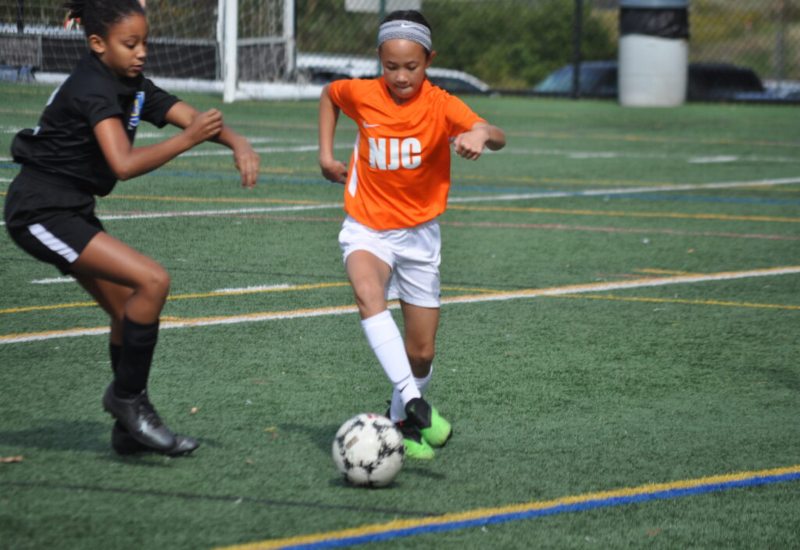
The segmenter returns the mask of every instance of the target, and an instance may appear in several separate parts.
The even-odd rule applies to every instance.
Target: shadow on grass
[[[104,459],[120,462],[150,466],[164,466],[163,455],[153,452],[145,452],[121,456],[116,454],[111,447],[111,436],[112,422],[104,423],[93,421],[70,421],[59,419],[18,430],[10,430],[0,431],[0,440],[3,444],[23,450],[28,449],[36,449],[47,451],[81,452],[104,455]],[[213,447],[218,445],[215,441],[203,439],[200,444]],[[147,460],[148,457],[157,457],[158,460]]]
[[[305,434],[321,453],[327,456],[331,456],[333,437],[340,426],[331,424],[325,425],[283,424],[280,429],[290,432]],[[446,480],[446,475],[440,472],[431,471],[427,461],[411,460],[405,460],[401,475],[418,477],[436,481]],[[353,487],[345,481],[339,478],[333,478],[330,483],[332,486]],[[398,481],[386,487],[389,488],[397,486]]]
[[[70,421],[58,419],[16,430],[6,430],[0,431],[0,440],[6,445],[23,448],[38,449],[49,451],[83,451],[93,453],[110,452],[110,435],[112,422],[106,424],[93,421]]]

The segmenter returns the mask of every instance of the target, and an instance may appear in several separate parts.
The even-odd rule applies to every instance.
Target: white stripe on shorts
[[[60,255],[70,263],[75,262],[78,258],[79,254],[68,245],[49,232],[45,227],[40,224],[34,224],[27,227],[31,234],[36,238],[45,246],[52,251]]]

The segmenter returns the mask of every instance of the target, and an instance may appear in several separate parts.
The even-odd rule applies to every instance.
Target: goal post
[[[222,54],[223,62],[222,66],[223,84],[223,102],[228,103],[235,101],[238,73],[238,0],[220,0],[223,8],[218,11],[222,14],[223,24]]]
[[[146,74],[170,90],[221,93],[226,103],[248,95],[242,89],[264,88],[273,89],[277,84],[288,86],[295,76],[295,0],[147,0],[146,7],[150,30]],[[66,13],[60,2],[49,0],[0,0],[0,65],[23,66],[43,82],[56,82],[70,73],[87,48],[82,27],[64,25]],[[260,97],[270,97],[268,92]]]

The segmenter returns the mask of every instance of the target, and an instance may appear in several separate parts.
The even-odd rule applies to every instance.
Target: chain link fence
[[[375,55],[375,38],[381,17],[395,8],[419,7],[431,24],[437,56],[433,67],[455,71],[437,75],[443,83],[447,77],[458,92],[495,90],[504,93],[537,93],[537,86],[556,70],[579,61],[591,68],[591,61],[606,61],[612,70],[619,51],[620,0],[239,0],[239,79],[320,84],[332,78],[375,75],[379,70]],[[727,64],[753,71],[775,99],[800,100],[800,0],[689,0],[689,60],[692,65]],[[147,70],[150,75],[217,80],[221,72],[219,0],[148,0],[147,8],[151,26],[151,52]],[[18,80],[42,71],[68,72],[84,47],[82,33],[63,30],[64,10],[60,3],[47,0],[0,0],[0,76],[17,75]],[[256,43],[260,48],[255,56],[242,52]],[[286,55],[286,48],[292,48],[293,56]],[[291,34],[292,41],[278,39]],[[728,78],[720,72],[716,79]],[[289,21],[295,29],[285,28]]]
[[[471,74],[486,82],[492,89],[515,93],[534,92],[534,87],[554,71],[575,62],[577,51],[580,61],[616,61],[618,53],[621,2],[615,0],[423,0],[418,3],[433,29],[434,47],[438,54],[433,66],[455,69]],[[779,98],[800,90],[800,0],[689,0],[689,62],[697,66],[729,64],[752,70]],[[299,0],[297,4],[297,44],[300,60],[304,53],[325,53],[338,56],[342,67],[362,56],[374,56],[374,41],[382,10],[347,11],[344,5],[358,1]],[[365,5],[380,3],[362,0]]]

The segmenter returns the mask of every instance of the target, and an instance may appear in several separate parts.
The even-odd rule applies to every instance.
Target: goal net
[[[145,0],[150,28],[146,73],[172,90],[224,91],[226,102],[247,95],[243,89],[255,89],[259,86],[286,82],[294,76],[294,0]],[[60,79],[70,72],[87,47],[81,26],[65,22],[66,11],[59,0],[0,0],[0,65],[7,79],[16,73],[18,79]]]

